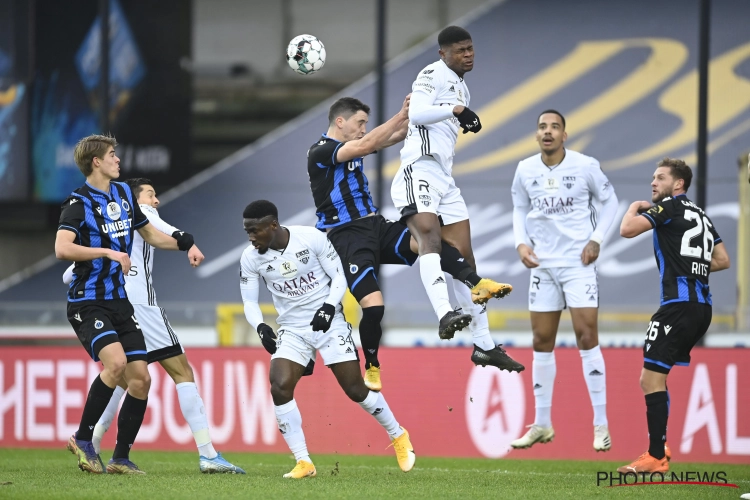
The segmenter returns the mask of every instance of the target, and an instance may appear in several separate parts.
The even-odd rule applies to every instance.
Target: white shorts
[[[277,350],[271,359],[281,358],[289,360],[306,367],[310,360],[315,360],[317,351],[319,351],[326,366],[347,361],[359,361],[358,352],[351,335],[352,329],[351,325],[347,323],[341,313],[336,313],[330,329],[326,332],[319,331],[315,332],[309,327],[305,329],[289,329],[281,326],[277,333]]]
[[[151,363],[183,354],[184,350],[170,324],[163,308],[144,304],[133,304],[136,319],[142,331],[147,348],[148,356],[148,363]]]
[[[394,205],[402,217],[424,212],[434,213],[441,217],[444,225],[448,225],[469,219],[468,211],[463,198],[453,178],[445,173],[438,161],[431,156],[425,155],[409,165],[402,165],[392,181],[391,194]]]
[[[596,269],[594,265],[585,267],[533,268],[530,274],[529,299],[529,310],[536,312],[547,312],[560,311],[567,307],[575,308],[598,307],[598,283]]]

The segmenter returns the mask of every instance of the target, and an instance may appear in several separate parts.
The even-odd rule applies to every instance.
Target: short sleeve
[[[134,229],[139,229],[149,223],[149,219],[146,216],[142,211],[140,207],[137,203],[133,203],[133,225]]]
[[[708,226],[713,238],[714,244],[714,245],[722,242],[722,240],[715,227],[713,223],[709,217],[708,222],[709,220],[709,224]]]
[[[240,268],[239,272],[240,284],[240,289],[252,290],[257,289],[259,285],[258,281],[259,275],[256,269],[254,269],[252,258],[251,260],[244,251],[240,261]]]
[[[521,165],[520,162],[515,173],[511,188],[513,207],[528,207],[530,204],[530,198],[523,183],[520,171],[521,169]]]
[[[311,160],[321,168],[333,167],[338,163],[336,160],[336,154],[338,150],[343,144],[343,143],[336,141],[330,140],[325,142],[322,144],[316,144],[310,149],[309,156]]]
[[[673,198],[666,198],[653,206],[647,211],[641,214],[643,216],[647,218],[652,225],[653,228],[663,225],[669,222],[672,218],[674,211]]]
[[[61,214],[60,216],[58,230],[67,230],[73,232],[80,240],[80,228],[84,221],[85,217],[85,213],[84,204],[82,200],[74,196],[70,196],[63,204],[61,207]]]
[[[589,168],[589,174],[587,177],[589,191],[598,202],[603,202],[609,199],[614,193],[614,189],[606,176],[601,169],[599,162],[594,159]]]

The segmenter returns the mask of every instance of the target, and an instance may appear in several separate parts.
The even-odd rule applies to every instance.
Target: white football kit
[[[277,350],[272,359],[281,358],[288,359],[304,366],[320,352],[326,365],[358,360],[358,354],[351,335],[351,327],[344,319],[341,304],[347,285],[339,256],[324,233],[312,227],[288,226],[289,242],[284,250],[269,249],[261,255],[251,244],[244,250],[240,263],[240,286],[246,318],[254,330],[264,321],[257,301],[261,277],[272,296],[274,305],[278,314]],[[310,324],[315,314],[324,303],[335,305],[336,312],[330,328],[327,332],[313,331]]]
[[[407,136],[401,152],[401,165],[393,180],[391,194],[395,206],[403,216],[424,212],[439,214],[446,225],[468,219],[468,212],[464,201],[452,177],[454,151],[460,125],[458,120],[453,114],[453,108],[457,105],[469,106],[470,95],[465,82],[440,59],[421,70],[412,86],[409,114],[410,121]]]
[[[171,326],[164,310],[158,306],[152,281],[154,254],[154,247],[148,244],[136,230],[135,230],[132,249],[130,256],[131,262],[131,270],[125,278],[125,288],[128,299],[133,306],[135,315],[145,338],[148,354],[148,364],[179,355],[185,352]],[[147,204],[140,204],[141,211],[157,229],[166,234],[171,236],[174,232],[179,230],[161,219],[156,209]],[[63,281],[69,283],[72,278],[72,266],[64,273]]]
[[[538,312],[558,311],[566,307],[598,307],[598,285],[595,265],[584,266],[581,260],[582,251],[590,240],[601,244],[617,213],[617,199],[614,190],[596,159],[567,149],[563,161],[550,169],[542,162],[541,153],[519,162],[512,185],[514,233],[516,248],[523,243],[533,249],[539,261],[539,267],[531,269],[529,293],[529,310]],[[596,212],[594,201],[601,203],[601,213]]]

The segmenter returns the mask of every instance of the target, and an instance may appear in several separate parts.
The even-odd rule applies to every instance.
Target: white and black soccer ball
[[[316,37],[311,35],[303,34],[292,39],[288,45],[286,55],[289,66],[298,74],[307,75],[312,74],[318,71],[323,67],[326,57],[326,51],[322,42]]]

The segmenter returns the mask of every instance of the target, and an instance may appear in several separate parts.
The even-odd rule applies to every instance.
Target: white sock
[[[485,306],[474,304],[471,299],[471,291],[462,281],[452,279],[453,290],[459,305],[465,313],[471,314],[472,320],[468,329],[472,336],[473,343],[484,351],[494,349],[495,344],[491,337],[489,329],[489,325]]]
[[[117,412],[120,401],[125,393],[126,390],[118,385],[114,390],[113,394],[104,412],[95,426],[93,433],[92,443],[97,454],[100,453],[100,446],[104,435],[111,425]]]
[[[439,254],[435,253],[431,253],[420,256],[419,261],[421,278],[426,292],[435,312],[440,320],[447,313],[453,310],[450,303],[447,286],[444,274],[441,268],[441,259]]]
[[[278,426],[290,450],[294,454],[296,461],[303,460],[312,463],[311,459],[308,452],[304,435],[302,428],[302,419],[301,414],[294,399],[283,405],[274,407]]]
[[[361,407],[375,418],[378,422],[387,432],[391,439],[396,438],[403,434],[403,430],[398,423],[383,396],[380,392],[376,392],[370,391],[365,400],[359,403]]]
[[[534,385],[535,409],[535,424],[546,428],[551,427],[551,411],[553,391],[556,374],[556,363],[554,351],[550,353],[533,351],[532,376],[532,380]]]
[[[182,413],[192,432],[200,455],[209,459],[215,458],[218,454],[212,444],[209,432],[209,427],[206,412],[203,401],[194,382],[184,382],[176,385],[179,403]]]
[[[606,376],[605,363],[601,351],[600,346],[597,346],[589,350],[580,350],[579,352],[582,359],[582,364],[584,376],[588,389],[594,413],[594,426],[608,425],[606,413]]]

